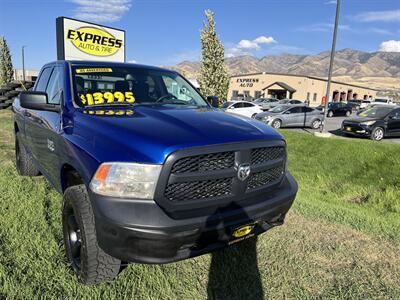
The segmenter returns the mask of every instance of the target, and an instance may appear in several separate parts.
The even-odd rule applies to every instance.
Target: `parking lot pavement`
[[[340,128],[343,120],[347,118],[344,117],[334,117],[330,118],[327,118],[326,125],[326,129],[331,133],[334,135],[339,136],[350,139],[361,139],[361,137],[349,137],[344,135]],[[290,128],[297,131],[312,133],[317,131],[319,130],[314,130],[310,128]],[[400,144],[400,138],[385,138],[384,137],[383,142],[389,142],[396,143]],[[284,128],[287,129],[289,128]]]

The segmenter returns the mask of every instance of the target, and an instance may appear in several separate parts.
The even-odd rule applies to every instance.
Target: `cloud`
[[[73,17],[89,21],[98,22],[114,22],[120,20],[124,14],[126,14],[130,9],[132,5],[132,0],[69,0],[73,3],[77,4],[78,6],[74,11]]]
[[[138,62],[135,60],[128,60],[128,63],[131,63],[136,64]]]
[[[315,24],[311,24],[300,27],[297,28],[296,31],[307,32],[330,32],[333,30],[334,24],[330,23],[313,23]],[[353,29],[348,25],[343,24],[338,26],[338,29],[344,31],[350,31]]]
[[[388,30],[380,28],[373,27],[368,29],[368,32],[384,35],[392,35],[392,32]]]
[[[398,10],[377,11],[373,11],[365,12],[361,13],[352,17],[351,18],[356,21],[365,22],[378,22],[376,21],[385,22],[400,22],[400,9]]]
[[[325,4],[330,5],[335,4],[336,6],[337,2],[336,0],[328,0],[330,1],[326,1]]]
[[[258,49],[260,48],[259,44],[253,41],[247,40],[242,40],[238,43],[237,48],[242,49]]]
[[[268,44],[273,44],[278,42],[272,37],[260,36],[252,40],[249,40],[245,39],[241,40],[236,44],[232,47],[228,48],[226,51],[226,57],[232,57],[246,55],[250,55],[252,50],[259,50],[261,49],[261,45]]]
[[[381,43],[380,46],[379,51],[386,52],[400,52],[400,40],[396,41],[397,40],[389,40]]]

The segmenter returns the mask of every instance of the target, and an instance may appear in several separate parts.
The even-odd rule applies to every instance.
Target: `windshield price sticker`
[[[110,116],[130,116],[134,115],[134,111],[130,110],[120,110],[116,111],[112,110],[84,110],[83,113],[86,114],[101,116],[101,115]]]
[[[76,73],[80,74],[83,73],[102,73],[113,72],[112,68],[84,68],[80,69],[76,69]]]
[[[83,104],[87,106],[102,104],[107,103],[119,102],[123,102],[134,103],[135,101],[135,97],[133,96],[133,92],[121,92],[117,91],[115,92],[101,92],[89,93],[80,95],[80,99]]]

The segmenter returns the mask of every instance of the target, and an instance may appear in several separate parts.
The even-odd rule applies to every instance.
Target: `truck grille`
[[[273,160],[280,158],[285,155],[285,148],[283,147],[280,146],[276,147],[267,147],[252,149],[251,154],[251,162],[253,165],[260,164]]]
[[[222,153],[217,153],[201,155],[193,156],[180,159],[174,164],[172,169],[172,173],[179,173],[202,172],[206,171],[219,170],[231,168],[234,166],[234,158],[235,160],[234,152],[220,152]]]
[[[286,150],[283,142],[276,145],[248,148],[244,148],[210,153],[192,153],[179,155],[168,159],[163,170],[164,183],[161,183],[161,187],[158,195],[170,203],[200,202],[215,199],[241,199],[248,194],[257,191],[269,188],[280,182],[284,174],[286,159]],[[250,176],[244,180],[239,180],[238,175],[238,167],[242,164],[249,164],[251,169]]]
[[[247,190],[250,190],[262,187],[263,186],[275,181],[281,177],[284,171],[284,166],[280,166],[275,168],[274,168],[264,171],[255,173],[250,175],[250,176],[247,183]]]
[[[232,178],[224,178],[220,179],[206,180],[199,181],[179,183],[172,184],[168,185],[165,191],[165,196],[169,201],[176,202],[188,200],[210,198],[219,196],[228,195],[231,193]]]

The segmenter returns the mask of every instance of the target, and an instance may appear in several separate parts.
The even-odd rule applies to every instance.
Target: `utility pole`
[[[28,46],[23,45],[25,46],[22,46],[22,63],[23,79],[24,84],[25,82],[25,70],[24,55],[24,48]]]
[[[326,93],[326,97],[324,111],[324,115],[321,129],[321,133],[325,131],[325,123],[327,119],[328,107],[329,102],[330,98],[330,90],[332,73],[334,58],[336,45],[336,41],[338,25],[339,20],[340,8],[340,0],[336,0],[336,12],[334,30],[333,36],[332,47],[330,55],[330,60],[328,74],[327,88]]]

